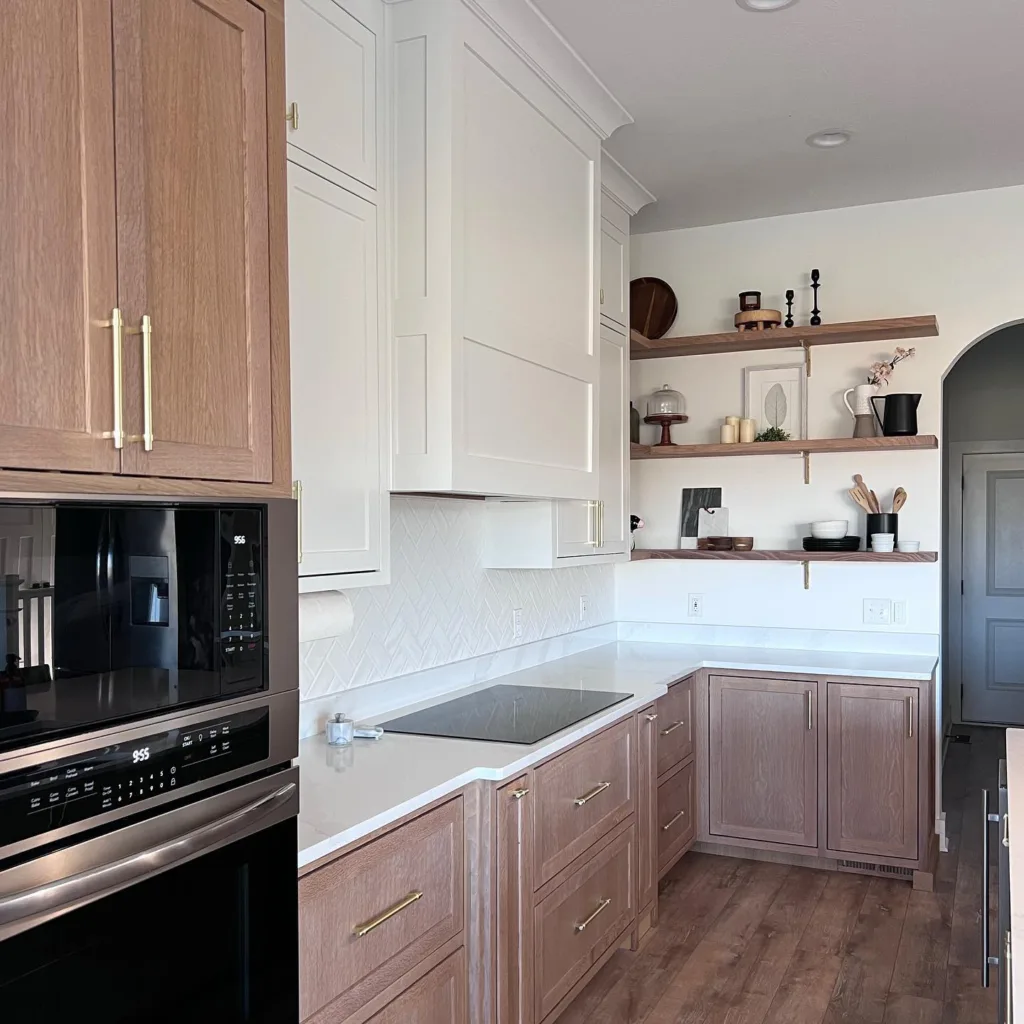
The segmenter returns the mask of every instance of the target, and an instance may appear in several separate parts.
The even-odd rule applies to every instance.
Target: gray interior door
[[[962,642],[963,720],[970,722],[1015,725],[1024,725],[1024,453],[964,456]]]

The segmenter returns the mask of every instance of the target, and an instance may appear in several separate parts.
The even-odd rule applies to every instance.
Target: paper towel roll
[[[341,591],[326,591],[312,594],[300,594],[299,599],[299,641],[304,642],[347,635],[352,629],[354,618],[353,608],[348,596]]]

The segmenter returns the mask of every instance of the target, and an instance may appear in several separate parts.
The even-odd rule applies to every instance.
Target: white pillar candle
[[[740,417],[736,416],[727,416],[724,421],[726,425],[734,426],[738,431],[740,424]]]
[[[745,443],[753,442],[755,437],[755,421],[752,419],[741,419],[739,426],[739,441]]]
[[[721,443],[726,444],[732,444],[737,442],[737,426],[732,424],[726,423],[721,426]]]

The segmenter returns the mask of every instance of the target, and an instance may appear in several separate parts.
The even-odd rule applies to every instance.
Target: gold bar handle
[[[144,399],[143,403],[144,417],[143,446],[145,451],[152,451],[154,447],[152,385],[152,321],[148,314],[142,316],[140,330],[142,338],[143,371],[144,377]]]
[[[294,131],[298,129],[299,125],[299,110],[297,102],[293,102],[289,105],[286,117],[286,121],[289,125],[291,130]]]
[[[656,721],[658,717],[658,713],[651,713],[644,716],[648,722],[652,722]]]
[[[524,787],[511,791],[510,795],[515,800],[520,800],[526,796],[530,792],[529,788]]]
[[[811,690],[806,691],[807,703],[807,728],[809,731],[813,730],[813,695]]]
[[[603,548],[605,540],[604,517],[604,501],[602,500],[598,502],[598,519],[599,523],[598,536],[598,546]]]
[[[678,821],[686,815],[686,809],[685,808],[676,813],[665,825],[661,826],[661,831],[666,832],[670,830],[676,823]]]
[[[302,485],[301,480],[294,480],[292,487],[292,496],[297,504],[297,562],[301,564],[303,557],[302,534]]]
[[[352,930],[352,934],[358,938],[363,937],[423,897],[423,891],[413,891],[407,895],[377,916],[363,923],[355,925]]]
[[[684,720],[680,720],[673,723],[661,731],[661,736],[667,736],[669,735],[678,729],[684,727],[686,723]]]
[[[112,309],[111,320],[100,322],[99,326],[111,328],[112,334],[113,406],[113,427],[111,433],[103,435],[112,438],[115,449],[122,450],[124,445],[123,414],[123,318],[120,308],[116,307]]]
[[[611,782],[605,781],[599,784],[582,796],[578,797],[574,799],[574,806],[579,807],[583,806],[611,786]]]
[[[914,712],[913,697],[907,696],[905,699],[908,727],[908,738],[912,739],[914,735],[913,721],[914,717]]]
[[[607,898],[600,901],[596,909],[582,921],[574,924],[574,931],[577,935],[582,932],[596,919],[599,914],[611,904],[611,899]]]

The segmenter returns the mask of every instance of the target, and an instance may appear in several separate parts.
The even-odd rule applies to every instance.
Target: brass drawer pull
[[[656,721],[658,717],[657,713],[646,714],[645,718],[648,722],[652,722]]]
[[[611,786],[611,782],[606,781],[598,784],[591,790],[582,796],[574,799],[574,806],[580,807],[586,804],[605,790]]]
[[[905,698],[906,710],[906,714],[908,726],[908,738],[913,739],[914,733],[914,711],[913,698],[909,696]]]
[[[102,436],[112,438],[114,448],[118,450],[123,449],[125,437],[123,427],[123,336],[124,330],[122,314],[120,308],[114,307],[109,321],[99,321],[97,326],[112,329],[113,409],[113,426],[111,431]]]
[[[673,723],[661,731],[661,736],[668,736],[676,730],[686,725],[686,722],[682,720]]]
[[[574,924],[574,931],[577,935],[582,932],[597,918],[599,914],[611,904],[612,900],[608,898],[600,901],[596,909],[582,921]]]
[[[423,897],[423,891],[413,891],[377,916],[368,921],[354,926],[351,933],[356,937],[363,937]]]
[[[670,830],[676,823],[678,821],[686,815],[686,809],[684,808],[675,814],[666,824],[661,827],[661,831],[666,832]]]
[[[530,792],[529,788],[524,787],[518,789],[512,790],[510,794],[513,799],[520,800],[526,796]]]
[[[292,486],[292,496],[297,504],[297,561],[300,565],[303,559],[302,534],[302,485],[301,480],[294,480]]]

